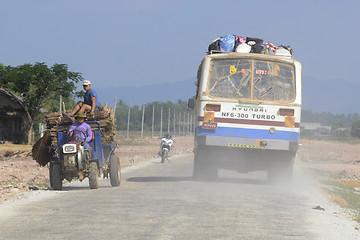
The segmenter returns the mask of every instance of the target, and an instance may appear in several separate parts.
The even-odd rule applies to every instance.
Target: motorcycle
[[[167,136],[161,139],[160,152],[161,159],[161,163],[164,163],[166,159],[169,163],[168,155],[172,147],[172,144],[175,142],[173,141],[175,140],[171,139],[171,135],[169,136]]]
[[[84,143],[76,136],[67,143],[62,146],[61,151],[59,155],[61,160],[60,163],[52,163],[50,167],[50,180],[52,185],[54,189],[62,189],[62,181],[64,178],[70,182],[73,179],[78,179],[81,181],[88,177],[89,179],[89,185],[92,190],[98,188],[99,169],[96,161],[92,161],[89,150],[84,150]],[[81,131],[77,130],[73,130],[73,134],[76,132],[80,132],[85,138],[85,134]]]

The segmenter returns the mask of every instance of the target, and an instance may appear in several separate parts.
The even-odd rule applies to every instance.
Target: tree
[[[65,98],[72,98],[75,93],[76,88],[75,84],[83,79],[80,73],[69,71],[67,64],[55,64],[50,68],[44,63],[38,63],[34,64],[26,64],[15,67],[9,66],[0,66],[0,86],[9,90],[22,97],[26,109],[29,113],[32,119],[30,123],[30,129],[29,133],[32,133],[34,123],[39,121],[40,110],[47,105],[54,99],[59,99],[60,94]],[[32,139],[31,135],[29,134],[28,142],[30,143]]]
[[[359,114],[356,113],[352,114],[344,115],[346,114],[333,114],[329,112],[317,113],[319,112],[312,112],[311,110],[307,110],[303,109],[302,111],[301,120],[303,122],[316,122],[321,123],[321,124],[330,126],[334,129],[341,128],[350,128],[352,124],[355,120],[359,119]]]
[[[116,120],[117,125],[117,129],[122,130],[123,130],[127,129],[127,125],[128,113],[129,106],[125,104],[122,100],[119,100],[116,107],[115,117],[117,121]]]
[[[357,120],[352,123],[351,132],[350,131],[351,136],[360,138],[360,119]]]

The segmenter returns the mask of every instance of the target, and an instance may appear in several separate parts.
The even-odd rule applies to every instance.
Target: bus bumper
[[[242,149],[275,150],[287,151],[296,152],[298,149],[298,141],[290,140],[260,139],[252,138],[230,137],[221,136],[201,135],[197,135],[195,138],[196,145],[198,146],[221,147]]]

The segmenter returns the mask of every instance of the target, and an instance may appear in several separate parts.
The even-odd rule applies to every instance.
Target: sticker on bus
[[[295,126],[295,117],[285,117],[285,127],[287,127],[294,128]]]
[[[248,144],[240,144],[228,143],[228,147],[235,148],[244,148],[259,149],[265,149],[268,147],[264,146],[259,146]]]
[[[204,115],[204,120],[202,121],[207,122],[213,122],[214,120],[215,113],[213,112],[206,112],[205,110]]]

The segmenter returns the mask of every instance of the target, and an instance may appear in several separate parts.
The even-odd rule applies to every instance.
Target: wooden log
[[[61,113],[59,112],[52,112],[54,113],[47,114],[45,117],[46,119],[51,118],[53,118],[61,116]]]

